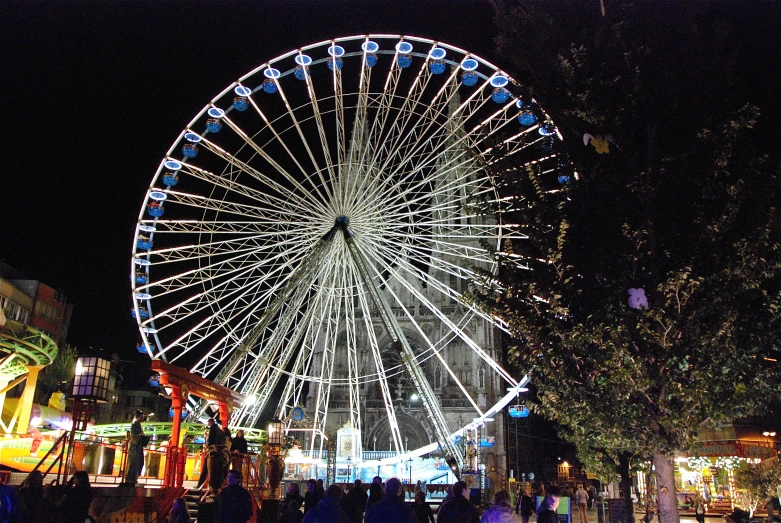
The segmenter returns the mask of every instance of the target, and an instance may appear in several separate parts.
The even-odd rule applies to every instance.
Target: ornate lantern
[[[284,474],[284,461],[280,454],[284,436],[284,424],[280,420],[275,418],[268,424],[268,444],[267,479],[272,492],[276,492]]]

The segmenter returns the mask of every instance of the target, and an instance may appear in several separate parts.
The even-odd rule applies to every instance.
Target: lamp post
[[[91,357],[82,357],[77,359],[72,394],[74,400],[72,422],[72,428],[70,432],[67,453],[64,463],[70,468],[74,450],[75,432],[86,430],[88,422],[98,403],[106,403],[108,395],[108,387],[110,372],[110,362],[101,358]],[[67,475],[67,470],[63,471],[63,463],[61,459],[57,477],[58,483],[64,471]]]
[[[268,437],[267,448],[267,480],[270,488],[269,499],[263,500],[262,507],[261,520],[267,523],[276,523],[279,519],[279,505],[280,503],[278,489],[284,473],[284,461],[281,455],[281,449],[284,436],[284,425],[279,419],[275,418],[269,424],[267,430]]]
[[[347,458],[347,479],[346,483],[350,481],[350,472],[351,458],[349,455]]]

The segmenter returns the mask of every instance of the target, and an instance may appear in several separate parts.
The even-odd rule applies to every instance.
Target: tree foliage
[[[615,462],[624,453],[654,457],[663,521],[678,520],[670,455],[688,447],[700,428],[757,412],[768,397],[779,396],[781,344],[781,272],[778,170],[754,150],[751,136],[760,112],[732,95],[730,70],[737,59],[731,51],[729,28],[692,7],[669,10],[655,5],[609,4],[606,17],[587,13],[583,2],[559,2],[555,11],[542,4],[496,2],[500,52],[518,68],[517,74],[553,117],[569,145],[567,149],[580,180],[557,188],[547,187],[534,166],[518,167],[511,156],[493,166],[507,193],[515,195],[507,209],[530,239],[506,245],[497,255],[503,263],[498,284],[489,274],[475,286],[474,299],[507,322],[514,337],[509,357],[530,374],[539,392],[532,409],[564,425],[566,435],[583,451],[589,449]],[[650,306],[646,310],[628,307],[629,288],[644,288]]]
[[[738,507],[739,506],[746,508],[752,517],[760,504],[777,495],[777,490],[781,484],[781,463],[776,459],[770,463],[748,468],[738,473],[736,477]]]
[[[35,401],[42,405],[47,405],[51,394],[55,392],[61,391],[62,387],[73,380],[75,372],[76,361],[78,357],[78,353],[77,349],[69,345],[60,348],[53,362],[42,370],[38,378],[35,395]]]

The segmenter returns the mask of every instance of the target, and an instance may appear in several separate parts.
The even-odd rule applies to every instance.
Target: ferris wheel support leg
[[[303,279],[317,273],[312,269],[318,265],[322,256],[336,233],[335,226],[321,238],[311,254],[307,259],[291,276],[284,288],[266,310],[257,325],[247,336],[224,365],[213,381],[222,385],[235,371],[239,363],[249,352],[285,302],[300,287],[308,287],[311,282]],[[196,416],[200,416],[207,407],[208,403],[203,399],[195,410]]]
[[[420,366],[416,364],[415,356],[409,343],[395,319],[389,307],[371,278],[362,254],[355,242],[353,234],[346,225],[341,225],[349,253],[355,262],[362,280],[379,311],[380,319],[393,340],[395,348],[400,352],[403,364],[422,400],[423,406],[438,443],[448,459],[455,459],[460,471],[463,467],[463,457],[449,437],[450,432],[436,398]]]

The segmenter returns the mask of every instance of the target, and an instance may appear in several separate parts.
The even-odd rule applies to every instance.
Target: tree
[[[58,391],[67,383],[74,379],[76,361],[78,357],[78,351],[68,344],[64,347],[60,348],[55,358],[52,363],[42,370],[39,376],[35,393],[35,400],[38,404],[47,405],[51,394]]]
[[[781,483],[781,462],[777,460],[769,460],[770,463],[748,468],[738,473],[736,477],[738,504],[748,510],[751,518],[757,509],[760,503],[766,501],[772,496],[776,495],[777,488]]]
[[[515,64],[531,95],[538,95],[565,137],[578,181],[560,186],[533,165],[517,167],[512,156],[492,164],[508,198],[506,210],[530,240],[507,243],[497,255],[503,265],[497,282],[488,274],[476,282],[473,295],[478,303],[507,322],[514,338],[508,349],[509,358],[530,374],[539,392],[532,409],[562,424],[579,448],[597,449],[612,460],[625,454],[650,457],[654,464],[661,521],[679,521],[671,455],[690,446],[699,429],[758,411],[766,399],[779,396],[781,343],[781,272],[778,170],[754,150],[751,136],[760,112],[733,95],[730,71],[736,62],[727,27],[693,6],[669,8],[655,4],[608,4],[607,17],[585,11],[583,2],[559,2],[555,11],[540,3],[496,2],[500,51]],[[628,290],[644,289],[649,308],[630,308]],[[630,507],[625,521],[633,521]]]

